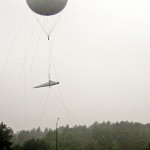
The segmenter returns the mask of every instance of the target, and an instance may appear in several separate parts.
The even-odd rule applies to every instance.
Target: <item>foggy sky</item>
[[[57,117],[61,118],[59,125],[67,125],[84,124],[89,125],[96,121],[113,121],[111,122],[126,120],[146,123],[150,122],[150,108],[150,50],[150,0],[106,0],[69,0],[62,17],[55,31],[51,63],[51,73],[52,79],[60,82],[60,86],[56,86],[51,88],[33,89],[33,87],[42,83],[48,81],[48,73],[49,51],[47,37],[42,33],[31,72],[30,67],[33,57],[35,47],[39,36],[42,30],[27,5],[25,0],[6,0],[1,2],[0,9],[0,20],[1,18],[0,30],[0,123],[2,121],[15,130],[36,128],[39,126],[44,129],[45,127],[54,128]],[[26,47],[33,29],[37,25],[28,49],[26,65],[21,78],[20,77],[23,61],[26,51]],[[14,40],[14,44],[4,74],[3,68],[9,52]],[[69,110],[64,109],[62,102],[63,101]],[[23,19],[23,22],[16,37],[15,36]],[[48,100],[46,99],[49,91]]]

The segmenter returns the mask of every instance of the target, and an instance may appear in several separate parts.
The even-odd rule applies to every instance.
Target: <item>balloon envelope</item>
[[[26,0],[27,3],[31,10],[40,15],[42,15],[47,16],[54,15],[62,11],[65,7],[68,1],[69,0]]]

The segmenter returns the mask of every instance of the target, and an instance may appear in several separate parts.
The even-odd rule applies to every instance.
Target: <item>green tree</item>
[[[146,149],[146,150],[150,150],[150,143],[149,143],[147,148]]]
[[[13,146],[12,150],[23,150],[23,147],[21,145],[17,144],[18,145]]]
[[[49,146],[44,140],[36,139],[38,140],[33,139],[31,140],[29,140],[23,144],[23,150],[49,150]]]
[[[12,140],[13,133],[12,129],[8,127],[3,123],[1,123],[0,126],[0,150],[10,150],[12,145],[11,138]]]
[[[119,144],[117,140],[115,140],[112,142],[111,149],[114,150],[119,150]]]

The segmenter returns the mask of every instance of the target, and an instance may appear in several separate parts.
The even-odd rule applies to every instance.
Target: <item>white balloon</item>
[[[68,1],[69,0],[26,0],[27,3],[31,10],[40,15],[42,15],[47,16],[54,15],[62,11],[65,7]]]

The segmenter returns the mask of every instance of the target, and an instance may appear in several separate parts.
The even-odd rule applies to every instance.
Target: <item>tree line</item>
[[[150,124],[146,124],[136,123],[125,121],[127,122],[121,121],[123,122],[110,123],[112,122],[105,122],[101,123],[97,122],[93,123],[90,127],[77,125],[73,127],[65,126],[58,128],[58,150],[150,150]],[[36,129],[33,129],[29,131],[21,131],[14,134],[12,129],[7,127],[5,124],[1,123],[0,126],[0,150],[51,150],[55,150],[56,144],[56,131],[51,129],[46,128],[43,132],[40,128]]]

